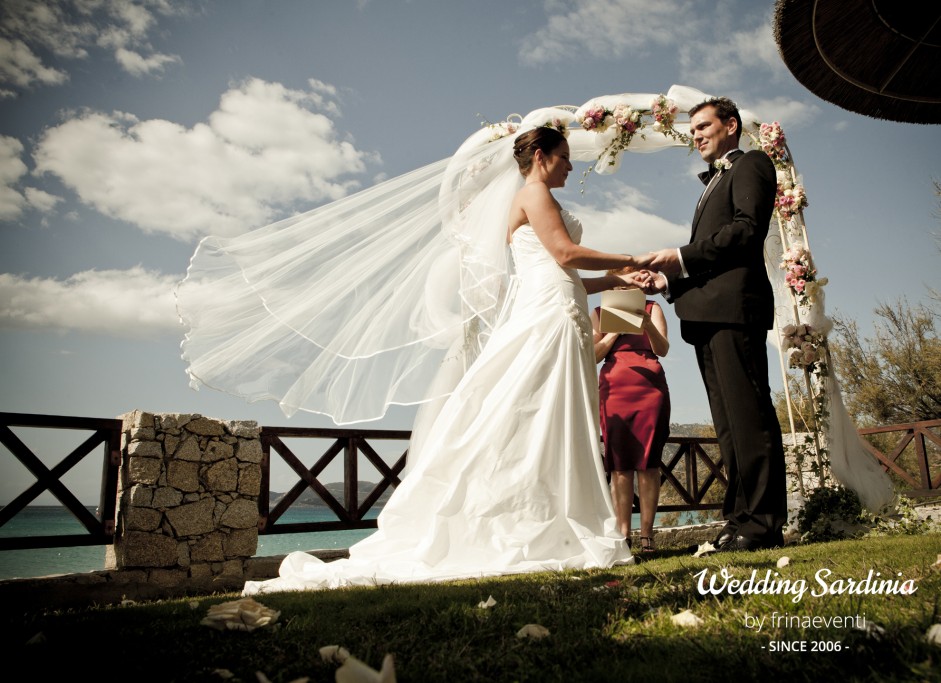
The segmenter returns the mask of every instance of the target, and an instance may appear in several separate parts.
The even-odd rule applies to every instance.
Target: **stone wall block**
[[[132,506],[145,507],[154,507],[153,502],[154,490],[151,486],[138,484],[131,487],[127,496],[128,504]]]
[[[205,478],[207,487],[215,493],[222,492],[231,492],[236,490],[238,485],[238,468],[236,460],[230,456],[228,459],[217,462],[207,468]]]
[[[202,458],[202,453],[199,444],[198,438],[194,436],[189,436],[182,441],[177,447],[173,453],[173,457],[177,460],[199,462]]]
[[[237,437],[254,440],[260,438],[261,428],[256,421],[229,421],[224,423],[227,431],[232,435]]]
[[[212,577],[212,568],[210,564],[206,563],[201,563],[199,564],[192,564],[189,568],[189,574],[192,579],[208,579]]]
[[[178,555],[178,565],[182,567],[189,567],[191,563],[190,550],[191,552],[191,545],[189,541],[181,541],[177,543]]]
[[[234,454],[234,450],[233,446],[222,441],[213,440],[208,442],[203,452],[203,462],[215,462],[226,459],[231,459]]]
[[[232,560],[228,560],[224,562],[220,574],[221,576],[236,577],[244,577],[244,564],[242,560],[234,559]]]
[[[156,585],[166,587],[173,587],[178,585],[188,577],[188,570],[174,569],[152,569],[148,575],[148,581]]]
[[[235,529],[225,536],[223,544],[225,556],[230,558],[239,557],[249,558],[253,556],[257,550],[258,538],[258,531],[257,526],[250,529]]]
[[[130,506],[127,511],[125,519],[128,531],[156,531],[160,526],[163,516],[160,511],[148,508],[135,506]]]
[[[168,463],[167,470],[167,485],[185,492],[194,492],[199,490],[199,479],[198,475],[199,469],[198,463],[193,462],[172,460]]]
[[[239,461],[260,464],[263,458],[263,453],[260,440],[249,440],[241,439],[235,449],[235,456]]]
[[[129,441],[152,441],[156,439],[156,433],[154,428],[150,427],[134,427],[130,430],[129,437]]]
[[[184,427],[185,431],[202,436],[221,436],[226,432],[221,422],[200,416],[195,418],[187,423]]]
[[[131,440],[127,446],[127,455],[132,458],[136,457],[153,458],[163,458],[163,450],[160,444],[154,441],[139,441]]]
[[[167,508],[179,506],[183,501],[183,493],[179,490],[170,486],[166,486],[157,489],[153,492],[152,501],[153,508]]]
[[[203,537],[196,541],[192,546],[190,550],[190,558],[192,562],[206,562],[223,561],[227,558],[223,550],[223,534],[216,532]]]
[[[220,421],[193,414],[156,414],[134,411],[122,417],[122,466],[119,479],[117,532],[114,545],[109,547],[109,563],[118,569],[143,570],[152,583],[175,585],[188,578],[236,581],[244,578],[245,561],[256,553],[258,542],[258,497],[261,493],[261,465],[263,458],[260,440],[261,429],[255,421]]]
[[[162,434],[163,438],[164,450],[165,455],[170,456],[175,454],[180,442],[180,438],[174,435]]]
[[[227,508],[220,521],[222,525],[234,529],[238,529],[257,528],[258,520],[258,507],[257,502],[243,498],[234,501]]]
[[[244,466],[239,469],[238,489],[238,493],[249,496],[258,496],[261,492],[261,468],[252,466]]]
[[[183,427],[195,418],[202,417],[195,414],[160,414],[156,422],[157,429],[172,434],[180,434]]]
[[[118,567],[171,567],[177,565],[177,543],[174,539],[164,535],[135,531],[127,533],[122,540],[121,547],[117,552],[119,557],[118,562]]]
[[[162,465],[162,460],[155,458],[131,457],[128,462],[128,484],[143,484],[152,485],[156,483],[160,476]]]
[[[213,521],[213,513],[214,503],[211,498],[206,498],[195,503],[182,505],[167,511],[166,516],[177,538],[211,533],[215,528]]]

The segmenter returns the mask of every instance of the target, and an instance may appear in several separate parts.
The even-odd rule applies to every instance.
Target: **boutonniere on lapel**
[[[729,170],[732,166],[732,162],[726,158],[721,158],[714,161],[713,165],[717,171],[721,173],[721,172]]]

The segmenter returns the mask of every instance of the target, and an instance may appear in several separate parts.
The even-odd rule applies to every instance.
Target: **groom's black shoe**
[[[733,538],[717,548],[717,552],[751,551],[763,549],[769,549],[783,546],[783,539],[778,540],[777,535],[770,538],[756,539],[741,535],[735,535]]]
[[[735,530],[725,526],[712,543],[713,547],[717,550],[721,550],[725,545],[734,540],[737,534]]]

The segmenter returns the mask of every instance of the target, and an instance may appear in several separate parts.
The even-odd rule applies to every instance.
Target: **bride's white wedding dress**
[[[411,453],[408,473],[381,512],[376,533],[350,548],[350,558],[325,563],[305,553],[292,553],[282,562],[278,579],[247,583],[243,594],[400,582],[416,582],[562,569],[606,567],[634,561],[622,536],[618,533],[599,454],[598,387],[586,293],[577,271],[559,266],[539,241],[531,227],[525,224],[514,232],[511,247],[516,270],[508,307],[481,353],[420,438],[420,451]],[[574,242],[581,241],[582,225],[570,214],[563,211],[563,220]]]

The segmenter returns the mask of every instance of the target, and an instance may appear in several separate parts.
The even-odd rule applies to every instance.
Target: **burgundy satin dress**
[[[599,378],[601,433],[605,446],[605,468],[607,472],[659,468],[663,449],[670,432],[670,399],[665,374],[657,356],[653,353],[646,333],[638,334],[621,334],[605,357]],[[647,300],[645,312],[650,313],[654,302]]]

